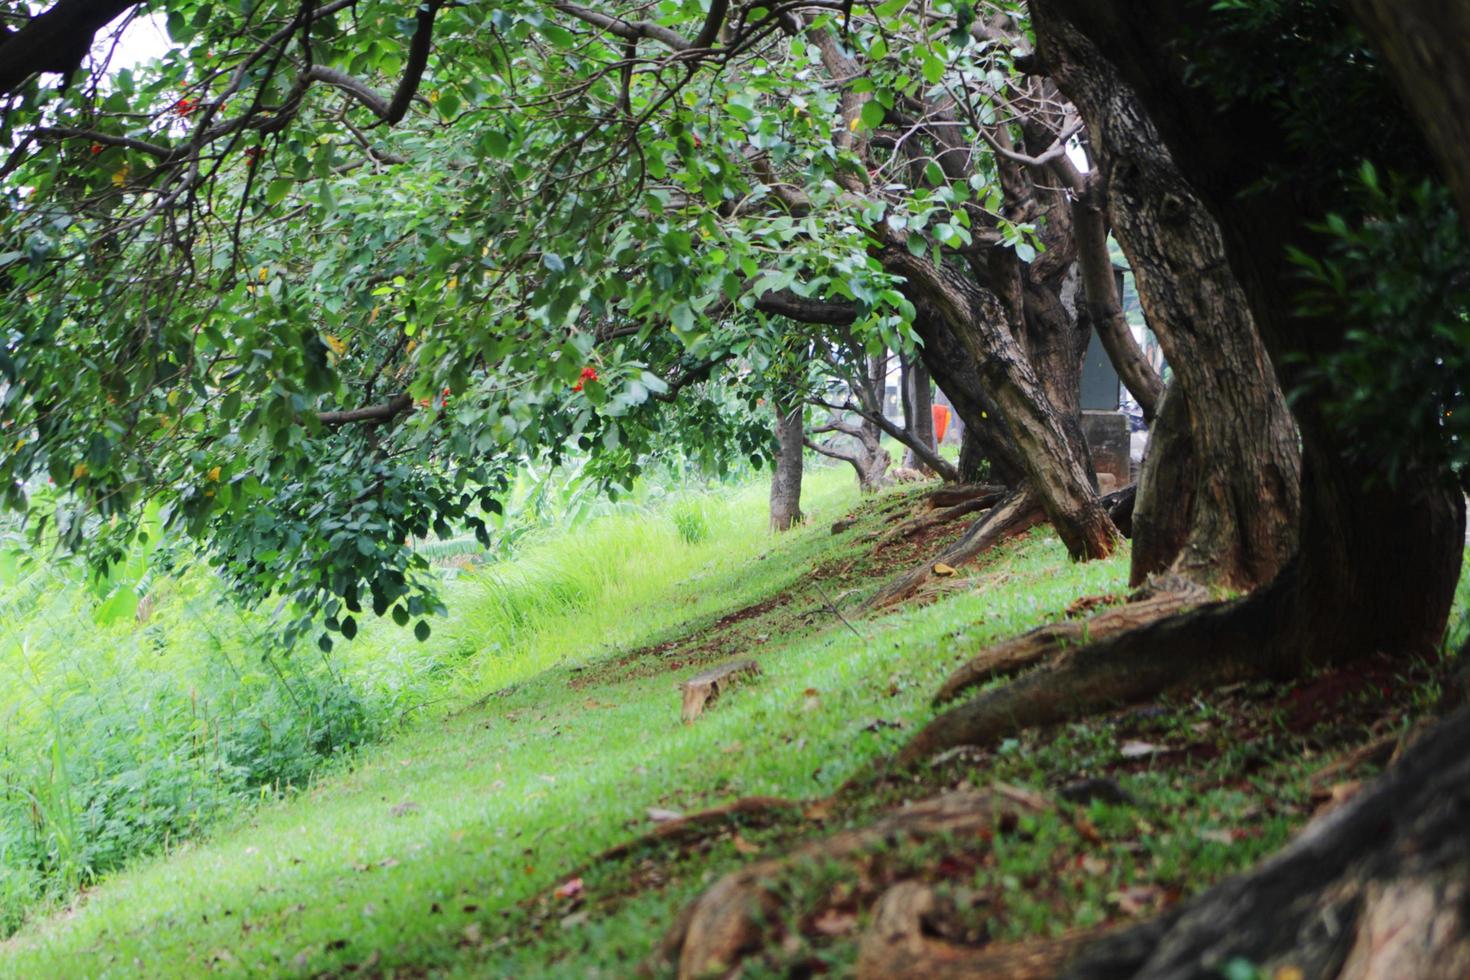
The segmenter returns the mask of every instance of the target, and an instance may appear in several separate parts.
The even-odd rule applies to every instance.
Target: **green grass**
[[[107,877],[71,909],[31,923],[0,947],[0,977],[133,976],[384,974],[539,977],[627,976],[655,943],[679,906],[721,872],[749,859],[727,837],[688,855],[651,854],[661,880],[638,886],[639,859],[589,866],[596,854],[648,829],[647,807],[690,811],[746,795],[822,798],[897,747],[933,712],[927,700],[941,679],[979,646],[1054,617],[1078,596],[1122,589],[1127,549],[1109,561],[1074,566],[1051,535],[1039,531],[1007,544],[967,573],[973,586],[879,619],[854,618],[857,637],[828,610],[813,570],[848,609],[883,580],[867,573],[863,534],[880,521],[872,512],[856,529],[834,538],[826,525],[858,502],[849,471],[832,467],[808,476],[809,526],[775,539],[765,530],[763,487],[614,513],[568,535],[534,539],[513,560],[462,574],[448,584],[451,614],[423,646],[388,628],[370,629],[344,651],[337,668],[371,691],[398,686],[439,703],[409,712],[423,721],[284,799],[263,801],[199,839]],[[966,888],[1005,899],[994,938],[1006,940],[1092,924],[1112,914],[1115,890],[1140,882],[1183,895],[1273,849],[1310,809],[1303,783],[1321,747],[1281,728],[1268,684],[1256,692],[1259,709],[1186,700],[1139,720],[1104,720],[1025,735],[933,774],[929,785],[880,789],[841,820],[858,823],[908,794],[1002,778],[1044,790],[1077,775],[1114,771],[1142,805],[1089,810],[1102,844],[1080,841],[1075,824],[1049,815],[968,865]],[[764,676],[727,696],[693,726],[679,724],[676,683],[711,658],[758,653]],[[1118,747],[1122,738],[1208,743],[1216,755],[1196,765],[1123,764]],[[812,957],[843,970],[855,953],[851,942],[802,942],[751,965],[750,975],[779,975]],[[817,909],[853,871],[833,866],[798,872],[793,909]],[[745,834],[747,841],[776,852],[817,829],[799,818]],[[582,875],[588,907],[570,918],[539,900],[574,873]],[[941,859],[945,846],[920,844],[897,861],[917,872]],[[1231,846],[1198,831],[1245,825],[1251,835]],[[1083,849],[1105,864],[1105,873],[1083,874],[1075,869]],[[722,617],[759,603],[761,614],[716,627]],[[1224,720],[1244,712],[1246,727],[1231,732]],[[833,573],[859,557],[855,572]]]
[[[1051,538],[1034,534],[1004,549],[1005,580],[982,593],[963,593],[931,606],[860,624],[861,642],[829,614],[807,579],[811,567],[854,550],[857,531],[833,538],[826,525],[857,500],[846,471],[818,470],[804,502],[813,522],[778,541],[767,534],[759,487],[705,506],[708,537],[691,546],[674,522],[638,519],[540,542],[508,565],[461,577],[450,586],[452,615],[430,642],[462,653],[451,672],[462,700],[495,690],[482,707],[429,723],[357,758],[351,768],[281,802],[264,805],[203,841],[104,880],[75,910],[28,926],[6,944],[0,973],[17,976],[106,975],[191,976],[206,970],[269,975],[405,963],[478,975],[559,973],[550,956],[495,942],[522,918],[506,912],[645,825],[649,805],[685,810],[748,794],[820,797],[906,737],[903,729],[869,724],[876,718],[907,725],[928,715],[927,696],[939,679],[977,643],[1025,628],[1080,595],[1121,586],[1127,559],[1074,567]],[[788,589],[793,601],[733,631],[758,645],[765,675],[688,727],[679,724],[675,681],[695,668],[611,678],[605,683],[573,687],[599,660],[652,643],[675,640],[727,613]],[[622,975],[658,934],[661,915],[613,919],[621,934],[602,943],[595,920],[575,940],[596,952],[571,972]],[[361,656],[390,647],[386,633],[364,637]],[[639,901],[666,910],[680,892],[675,888]]]

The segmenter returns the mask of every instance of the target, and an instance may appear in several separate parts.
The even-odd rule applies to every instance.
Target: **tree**
[[[1226,260],[1215,222],[1165,148],[1141,104],[1090,42],[1040,4],[1034,6],[1038,51],[1032,67],[1054,78],[1086,120],[1091,152],[1098,165],[1084,183],[1074,178],[1080,206],[1105,212],[1131,265],[1148,320],[1163,345],[1176,377],[1164,408],[1156,414],[1133,517],[1132,584],[1140,585],[1148,575],[1169,570],[1203,583],[1248,589],[1273,579],[1294,552],[1300,476],[1296,431],[1243,295]],[[1128,385],[1135,395],[1158,396],[1145,382]],[[1105,230],[1100,214],[1092,233],[1094,241]]]
[[[1379,395],[1463,323],[1463,311],[1421,302],[1408,305],[1411,341],[1385,332],[1399,323],[1373,302],[1344,307],[1313,299],[1309,273],[1332,259],[1334,239],[1350,239],[1363,211],[1353,174],[1384,146],[1396,147],[1395,167],[1421,180],[1433,167],[1351,24],[1330,4],[1273,4],[1244,9],[1151,4],[1142,10],[1058,0],[1034,0],[1033,7],[1065,21],[1095,44],[1139,98],[1169,151],[1218,222],[1228,258],[1279,375],[1311,393],[1293,405],[1304,455],[1298,554],[1272,581],[1243,599],[1215,603],[1104,639],[937,718],[903,753],[911,762],[953,744],[988,741],[1018,726],[1056,720],[1096,706],[1144,697],[1173,686],[1247,675],[1286,675],[1379,652],[1414,656],[1440,644],[1460,563],[1465,524],[1463,495],[1451,468],[1459,451],[1442,415],[1409,428],[1397,409],[1372,418],[1399,418],[1393,431],[1352,424],[1365,410],[1354,394],[1363,377],[1344,372],[1360,346],[1373,352],[1372,375]],[[1319,145],[1325,103],[1342,117],[1369,118],[1389,132],[1363,131],[1334,159],[1296,154],[1296,146]],[[1437,263],[1457,264],[1462,250],[1410,245],[1399,237],[1397,281]],[[1253,56],[1271,49],[1271,64],[1293,64],[1313,85],[1287,84]],[[1464,397],[1434,386],[1426,402]],[[1360,441],[1371,430],[1380,436],[1366,454]],[[1393,303],[1420,294],[1411,284]],[[1177,51],[1190,52],[1187,76]],[[1375,343],[1379,335],[1395,336],[1392,346]],[[1371,299],[1377,291],[1348,289]],[[1382,267],[1355,276],[1383,275]]]

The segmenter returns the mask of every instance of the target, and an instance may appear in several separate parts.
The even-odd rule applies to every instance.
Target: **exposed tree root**
[[[1096,929],[1055,939],[1000,946],[969,947],[925,934],[925,920],[937,910],[935,891],[920,882],[908,881],[895,884],[875,903],[872,924],[860,940],[857,980],[956,980],[989,977],[1011,980],[1051,980],[1082,945],[1099,937]]]
[[[593,860],[593,865],[622,858],[646,847],[669,844],[684,844],[721,831],[735,824],[754,825],[772,821],[781,815],[800,809],[804,805],[799,801],[770,797],[755,796],[738,799],[728,804],[698,812],[660,824],[649,832],[608,849]]]
[[[1205,590],[1197,587],[1183,591],[1158,592],[1145,599],[1109,609],[1084,620],[1068,620],[1043,626],[987,648],[953,672],[933,697],[936,704],[949,702],[968,689],[994,679],[1018,673],[1070,648],[1079,647],[1138,627],[1200,604],[1208,598]]]
[[[1470,977],[1470,716],[1469,708],[1436,725],[1386,773],[1354,799],[1309,825],[1290,845],[1252,871],[1226,881],[1158,919],[1088,945],[1061,975],[1076,980],[1218,976],[1223,965],[1238,957],[1254,965],[1264,976],[1299,976],[1324,980]]]
[[[875,547],[880,548],[896,540],[913,536],[931,528],[949,523],[982,511],[988,510],[1005,496],[1004,489],[996,489],[987,494],[978,495],[947,508],[930,510],[906,521],[877,536]]]
[[[969,483],[942,486],[925,496],[923,503],[929,510],[938,510],[955,507],[963,503],[979,498],[987,499],[991,505],[1004,496],[1009,488],[998,484]]]
[[[1150,698],[1178,686],[1222,683],[1263,672],[1269,666],[1268,647],[1256,633],[1270,621],[1275,597],[1257,594],[1242,600],[1212,603],[1121,632],[1081,648],[1057,654],[1051,664],[1019,678],[1004,687],[984,693],[934,719],[905,746],[896,760],[903,765],[915,764],[939,752],[960,745],[988,745],[1028,727],[1074,719],[1109,708]]]
[[[802,846],[786,857],[756,862],[724,876],[682,912],[655,954],[655,967],[675,967],[679,978],[733,975],[745,955],[764,947],[773,914],[780,905],[777,889],[782,872],[802,862],[839,860],[900,840],[919,840],[942,834],[959,837],[984,834],[1013,827],[1021,815],[1045,809],[1045,801],[1026,791],[998,787],[988,792],[958,792],[923,801],[867,827],[847,831]]]
[[[934,566],[939,563],[958,568],[1001,542],[1043,522],[1045,518],[1039,499],[1027,491],[1015,491],[995,505],[958,540],[939,556],[900,576],[881,589],[868,604],[869,608],[880,609],[909,598],[934,577]]]
[[[894,579],[882,588],[868,603],[868,609],[881,609],[912,597],[935,577],[934,566],[939,563],[957,569],[1004,541],[1046,521],[1039,498],[1024,488],[1009,492],[943,553]],[[1099,505],[1125,534],[1129,533],[1135,490],[1131,485],[1098,498]]]

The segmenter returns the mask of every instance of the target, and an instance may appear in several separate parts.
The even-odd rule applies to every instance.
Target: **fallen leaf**
[[[411,813],[417,812],[420,808],[418,804],[410,801],[406,801],[398,804],[390,808],[390,813],[393,817],[397,818],[405,816]]]
[[[584,924],[589,920],[590,916],[589,912],[585,909],[566,916],[560,920],[560,924],[563,929],[571,929]]]
[[[1226,845],[1232,845],[1245,835],[1239,830],[1221,829],[1206,829],[1198,831],[1198,837],[1203,840]]]
[[[482,940],[482,933],[481,926],[477,923],[470,923],[463,928],[462,935],[466,943],[473,945],[478,945]]]
[[[824,821],[830,818],[832,806],[830,802],[826,801],[820,801],[809,804],[804,810],[804,815],[808,820],[817,821]]]
[[[683,818],[683,814],[678,811],[654,807],[649,807],[646,812],[649,819],[655,823],[662,823]]]
[[[732,836],[732,843],[734,847],[740,854],[748,856],[754,855],[760,853],[761,848],[745,839],[737,833]]]
[[[1086,855],[1081,858],[1080,863],[1083,870],[1092,875],[1100,875],[1104,873],[1109,869],[1109,863],[1102,859],[1092,855]]]
[[[956,569],[949,565],[942,562],[937,562],[933,567],[933,573],[937,576],[952,576],[956,574]]]
[[[557,887],[554,891],[555,896],[559,898],[566,899],[575,897],[579,895],[583,892],[583,882],[580,876],[569,880]]]
[[[1124,743],[1119,751],[1124,759],[1140,758],[1168,751],[1164,747],[1141,741],[1131,740]]]

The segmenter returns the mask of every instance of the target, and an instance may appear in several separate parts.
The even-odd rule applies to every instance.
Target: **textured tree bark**
[[[1156,415],[1164,384],[1139,347],[1126,320],[1107,244],[1108,232],[1105,184],[1096,172],[1082,181],[1081,192],[1073,202],[1073,222],[1088,317],[1122,382],[1141,408],[1146,421],[1152,422]]]
[[[1458,577],[1465,527],[1465,500],[1442,474],[1426,466],[1407,466],[1392,487],[1355,461],[1337,433],[1305,403],[1298,407],[1304,464],[1299,552],[1274,579],[1243,599],[1207,605],[1063,654],[1049,667],[979,697],[931,721],[900,753],[900,762],[912,763],[957,744],[986,744],[1026,726],[1053,722],[1148,697],[1179,685],[1201,686],[1241,676],[1287,676],[1376,653],[1427,654],[1438,648]],[[1186,19],[1208,15],[1204,8],[1144,0],[1145,10],[1113,0],[1032,0],[1032,11],[1065,11],[1136,76],[1128,80],[1159,104],[1149,106],[1174,154],[1218,200],[1207,199],[1225,235],[1226,253],[1277,363],[1290,351],[1317,353],[1343,341],[1343,325],[1307,319],[1296,310],[1283,248],[1310,217],[1315,188],[1295,186],[1288,198],[1272,187],[1242,197],[1240,191],[1260,181],[1241,169],[1272,167],[1271,157],[1283,144],[1258,131],[1266,115],[1221,110],[1180,77],[1185,61],[1176,56],[1182,43],[1210,37],[1207,23]]]
[[[921,309],[917,311],[913,327],[924,343],[919,353],[928,371],[948,397],[965,426],[958,477],[967,483],[983,478],[1017,488],[1024,480],[1026,471],[1019,452],[1006,429],[998,407],[982,385],[979,369],[967,348],[944,320]]]
[[[934,430],[932,408],[933,403],[930,374],[922,361],[906,361],[902,382],[906,393],[906,405],[910,414],[908,428],[920,443],[937,452]],[[904,455],[903,466],[914,469],[928,469],[928,464],[911,449]]]
[[[1291,382],[1291,355],[1319,356],[1345,344],[1345,324],[1317,319],[1301,312],[1285,250],[1333,205],[1332,188],[1294,178],[1291,142],[1271,113],[1253,105],[1219,106],[1207,90],[1187,84],[1188,48],[1212,43],[1212,10],[1206,5],[1179,4],[1169,0],[1032,0],[1033,16],[1066,21],[1095,46],[1137,96],[1168,152],[1220,226],[1226,257],[1279,375]],[[1298,558],[1271,586],[1279,595],[1275,625],[1261,638],[1268,648],[1252,654],[1282,672],[1382,651],[1421,652],[1438,644],[1447,619],[1463,548],[1464,500],[1436,470],[1409,465],[1391,487],[1365,463],[1353,461],[1344,435],[1327,424],[1309,403],[1295,406],[1303,457]]]
[[[776,401],[774,408],[777,451],[772,473],[770,496],[770,528],[777,532],[789,530],[802,522],[803,516],[800,506],[804,443],[803,406],[798,402],[793,408]]]
[[[1041,67],[1054,78],[1085,120],[1097,169],[1088,179],[1090,192],[1105,186],[1113,230],[1133,269],[1144,309],[1173,369],[1178,395],[1171,418],[1155,427],[1135,519],[1132,580],[1136,585],[1148,574],[1168,569],[1202,583],[1246,590],[1271,579],[1294,552],[1300,481],[1296,430],[1255,327],[1247,301],[1228,265],[1217,224],[1178,168],[1135,95],[1092,42],[1053,12],[1053,3],[1032,4]],[[1086,194],[1078,203],[1078,249],[1084,256],[1098,247],[1102,224]]]
[[[1027,482],[1074,560],[1087,560],[1109,556],[1116,545],[1119,534],[1099,502],[1076,415],[1068,426],[1065,408],[1055,408],[1029,359],[1007,329],[1007,316],[995,295],[958,274],[912,255],[904,248],[889,247],[881,253],[885,267],[905,277],[910,300],[953,328],[979,370],[986,391],[995,398],[1026,469]],[[1066,385],[1066,379],[1051,377],[1052,386]],[[1046,354],[1050,348],[1030,351],[1032,357]]]
[[[1265,977],[1289,975],[1325,979],[1470,977],[1470,717],[1470,710],[1463,710],[1432,729],[1379,780],[1346,805],[1309,825],[1286,849],[1248,873],[1226,881],[1161,918],[1098,941],[1078,954],[1062,975],[1073,980],[1215,976],[1234,957],[1250,961]]]
[[[1190,412],[1185,391],[1177,380],[1164,392],[1158,415],[1151,428],[1148,445],[1138,477],[1138,489],[1133,516],[1132,547],[1130,562],[1130,586],[1138,586],[1150,575],[1163,573],[1183,554],[1190,535],[1199,476],[1190,424]]]

